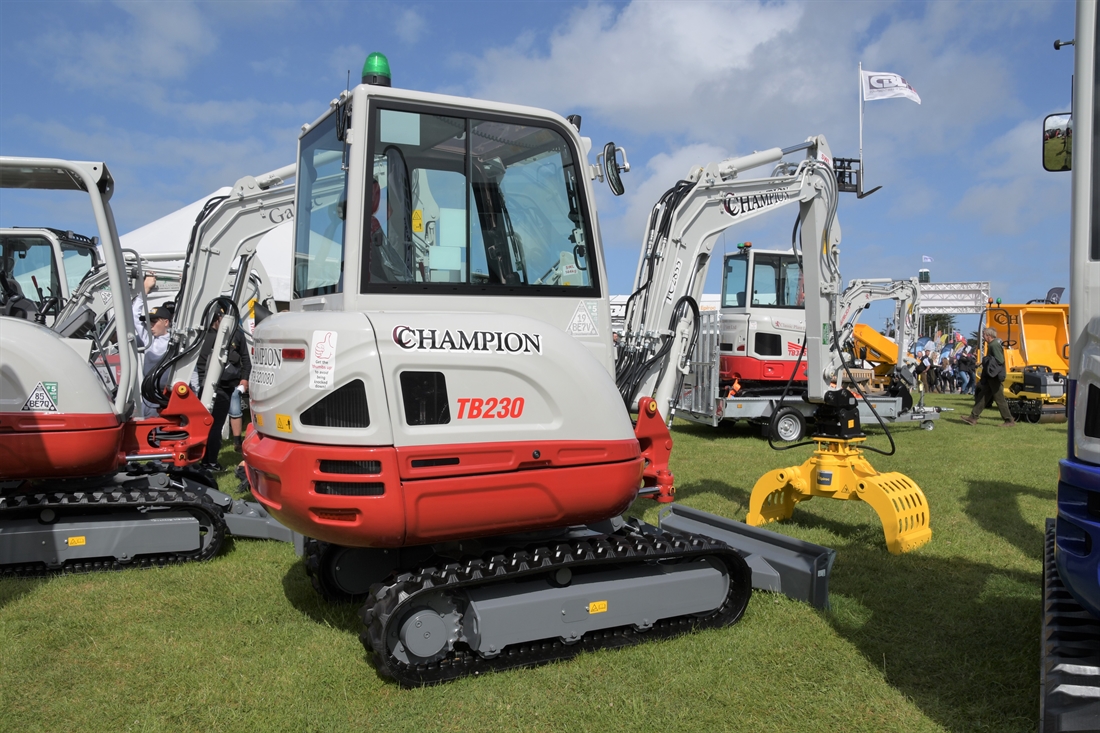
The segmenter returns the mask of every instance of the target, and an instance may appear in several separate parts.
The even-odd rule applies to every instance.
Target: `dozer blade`
[[[870,504],[880,518],[889,551],[894,554],[910,552],[931,540],[928,501],[919,486],[905,475],[896,472],[878,473],[867,461],[852,440],[817,440],[818,448],[803,465],[774,470],[761,477],[753,488],[746,523],[758,527],[769,522],[790,519],[795,504],[817,496],[845,500],[859,500]]]
[[[828,591],[829,576],[836,556],[835,550],[677,504],[672,504],[660,509],[658,527],[680,533],[700,535],[721,541],[736,550],[745,560],[752,572],[752,587],[756,589],[782,593],[792,599],[808,603],[819,609],[829,608]]]

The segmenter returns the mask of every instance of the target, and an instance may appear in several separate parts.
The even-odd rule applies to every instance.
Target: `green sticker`
[[[56,405],[58,402],[58,382],[42,382],[43,387]]]
[[[829,339],[829,323],[822,323],[822,343],[828,343]]]

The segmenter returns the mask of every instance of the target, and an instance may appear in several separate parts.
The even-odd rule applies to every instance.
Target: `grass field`
[[[956,408],[929,433],[911,425],[896,428],[897,456],[870,456],[878,471],[901,471],[919,483],[928,497],[934,534],[931,543],[905,556],[886,552],[880,523],[868,505],[817,499],[799,505],[792,520],[773,529],[837,549],[828,613],[765,592],[755,595],[742,622],[732,627],[616,651],[586,654],[573,661],[465,680],[429,689],[403,690],[377,676],[360,644],[354,606],[328,607],[315,596],[290,545],[238,539],[211,563],[162,569],[0,582],[0,729],[15,731],[327,731],[331,730],[426,731],[1033,731],[1037,725],[1041,562],[1044,517],[1054,515],[1057,460],[1065,453],[1065,425],[1022,425],[1004,431],[991,410],[976,428],[958,422],[969,403],[960,396],[933,396],[931,402]],[[768,470],[805,461],[809,448],[775,454],[749,428],[717,429],[677,425],[673,463],[681,503],[743,520],[754,480]],[[656,522],[656,504],[642,500],[631,511]],[[873,430],[870,445],[886,448],[885,437]]]

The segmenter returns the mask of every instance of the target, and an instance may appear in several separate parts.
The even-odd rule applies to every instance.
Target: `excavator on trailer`
[[[792,390],[799,393],[805,388],[806,365],[802,348],[805,330],[804,285],[800,259],[793,250],[762,250],[747,242],[738,243],[736,252],[724,256],[722,294],[718,312],[701,312],[699,332],[676,407],[678,416],[690,421],[710,425],[746,420],[763,428],[773,440],[800,441],[807,433],[807,420],[816,408],[800,399],[780,404],[781,395]],[[871,402],[860,399],[858,404],[863,421],[879,418],[891,422],[919,422],[922,428],[932,430],[940,409],[914,404],[910,391],[917,384],[910,371],[877,363],[872,371],[854,367],[850,370]],[[855,354],[856,333],[867,335],[869,328],[857,322],[860,315],[873,300],[897,300],[896,318],[913,326],[912,313],[917,297],[915,280],[860,279],[851,281],[839,297],[839,340],[844,350]],[[872,331],[874,340],[886,350],[891,342]],[[642,284],[644,258],[636,277],[636,288]],[[697,235],[688,228],[684,235],[690,239]],[[916,331],[910,330],[909,343]]]
[[[201,459],[211,421],[209,407],[225,356],[225,345],[250,288],[251,261],[258,237],[271,228],[270,211],[291,208],[293,186],[276,187],[279,176],[241,179],[230,196],[210,201],[195,225],[181,281],[174,326],[165,358],[141,385],[139,349],[127,262],[121,249],[109,201],[115,188],[106,164],[49,159],[0,157],[0,180],[4,187],[82,191],[90,197],[104,259],[101,267],[89,271],[47,328],[39,312],[0,316],[0,574],[23,576],[70,570],[110,569],[208,559],[217,553],[228,530],[236,535],[290,540],[290,533],[273,521],[257,503],[235,500],[217,490],[212,478],[187,467]],[[201,399],[190,379],[203,337],[221,308],[233,315],[221,322]],[[141,397],[157,406],[158,415],[149,419],[135,418]],[[143,282],[140,261],[135,261],[137,284]]]
[[[641,495],[672,507],[676,487],[668,464],[672,443],[667,424],[696,303],[681,293],[697,263],[681,261],[675,277],[653,278],[653,307],[632,323],[652,336],[631,359],[636,384],[615,383],[606,276],[591,181],[601,177],[620,195],[626,154],[609,142],[597,166],[588,164],[590,141],[579,136],[580,121],[540,109],[391,88],[385,57],[370,56],[362,84],[332,100],[331,109],[304,128],[299,143],[294,282],[290,311],[269,316],[256,326],[252,392],[254,423],[243,444],[251,492],[274,517],[305,537],[305,566],[319,591],[333,601],[362,599],[363,643],[380,672],[409,687],[572,657],[577,653],[735,623],[742,616],[754,586],[782,590],[824,606],[833,552],[689,508],[663,512],[660,527],[620,516]],[[732,200],[716,191],[722,181],[783,156],[780,150],[726,161],[682,188],[717,224],[786,200],[797,201],[808,251],[835,240],[836,176],[825,139],[817,136],[789,150],[805,157],[791,166],[783,192],[770,191],[772,180]],[[815,345],[809,361],[816,374],[828,372]]]
[[[917,484],[900,473],[879,474],[870,466],[859,446],[865,439],[860,422],[860,401],[868,402],[860,383],[870,377],[851,366],[843,348],[864,289],[854,289],[847,312],[842,307],[839,256],[840,228],[836,218],[839,183],[832,155],[822,136],[789,148],[760,151],[740,160],[697,166],[688,177],[667,191],[650,213],[635,291],[627,305],[626,323],[617,364],[617,385],[628,405],[640,395],[652,395],[669,420],[673,416],[700,329],[697,302],[705,282],[710,254],[721,232],[797,201],[801,210],[791,240],[801,273],[805,318],[804,339],[772,419],[778,420],[804,355],[807,363],[803,401],[812,404],[814,454],[803,465],[770,471],[752,489],[747,524],[757,526],[791,517],[795,505],[816,496],[868,502],[880,517],[889,551],[896,554],[910,551],[931,540],[927,500]],[[771,177],[742,179],[741,171],[775,163]],[[783,157],[799,150],[807,151],[805,161],[784,162]]]

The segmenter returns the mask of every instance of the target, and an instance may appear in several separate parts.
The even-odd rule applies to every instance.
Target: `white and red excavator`
[[[714,236],[728,226],[788,204],[796,204],[807,296],[807,398],[821,406],[816,426],[828,446],[861,440],[854,398],[838,386],[846,369],[835,340],[839,273],[836,268],[838,176],[824,137],[713,164],[674,187],[651,214],[647,248],[645,288],[631,303],[616,370],[606,273],[592,187],[598,177],[622,193],[620,151],[610,142],[594,167],[579,121],[536,108],[391,88],[385,58],[373,53],[364,67],[363,84],[343,93],[300,135],[291,309],[257,323],[251,385],[254,427],[243,444],[252,493],[274,517],[303,536],[307,570],[320,593],[332,600],[362,600],[363,642],[382,673],[412,686],[569,657],[580,652],[737,622],[755,584],[824,605],[833,552],[675,504],[668,423],[697,327],[697,301]],[[641,495],[665,504],[658,527],[620,516]],[[704,233],[689,245],[676,232],[685,221]],[[772,177],[752,180],[743,174],[761,165],[778,165]]]
[[[290,533],[271,520],[258,504],[236,500],[217,490],[212,477],[187,468],[201,459],[212,420],[209,411],[228,341],[242,309],[264,291],[252,262],[257,238],[271,228],[269,212],[292,205],[293,186],[278,186],[280,175],[241,179],[230,196],[210,201],[194,228],[182,273],[171,333],[164,358],[141,385],[140,341],[130,285],[144,281],[140,257],[124,258],[109,203],[115,183],[104,163],[0,156],[0,183],[3,187],[85,192],[90,198],[103,257],[100,263],[92,239],[67,235],[61,243],[53,230],[23,229],[2,231],[6,258],[35,257],[44,279],[29,275],[36,291],[33,300],[22,293],[19,262],[4,263],[5,284],[0,325],[0,574],[22,576],[72,570],[105,569],[207,559],[217,553],[228,530],[236,535],[290,540]],[[201,398],[191,380],[201,343],[216,314],[223,310],[233,316],[222,319]],[[157,413],[147,419],[140,418],[142,397]],[[93,259],[88,269],[72,261],[78,256]]]
[[[676,405],[677,417],[711,426],[744,420],[770,430],[772,438],[784,441],[801,440],[808,432],[807,418],[813,414],[814,405],[799,398],[779,404],[784,393],[801,395],[806,386],[806,362],[803,347],[806,329],[802,257],[793,250],[762,250],[745,241],[723,259],[722,291],[718,310],[700,313],[700,329]],[[867,399],[860,396],[858,404],[863,421],[916,422],[930,431],[940,411],[913,401],[910,390],[918,385],[903,360],[914,338],[914,315],[920,296],[916,277],[907,280],[853,279],[838,297],[838,339],[843,350],[858,356],[858,334],[883,349],[904,355],[884,367],[877,361],[870,369],[863,366],[864,359],[856,359],[850,370]],[[903,324],[893,342],[857,321],[867,306],[878,300],[895,300],[895,322]],[[689,242],[699,234],[687,228],[682,236]]]

